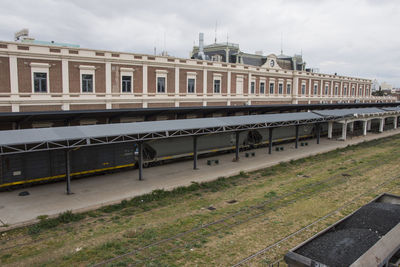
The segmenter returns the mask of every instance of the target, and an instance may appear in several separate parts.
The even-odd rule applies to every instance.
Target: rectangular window
[[[122,76],[122,92],[126,92],[124,93],[131,92],[132,90],[132,77],[130,76]]]
[[[318,84],[314,84],[314,89],[313,94],[316,95],[318,94]]]
[[[305,90],[306,86],[307,85],[303,84],[301,86],[301,94],[304,95],[305,95]]]
[[[279,94],[283,94],[283,84],[279,83],[278,86],[278,92]]]
[[[47,92],[47,73],[43,73],[35,72],[34,75],[34,92],[41,92],[39,93]]]
[[[260,94],[265,94],[265,84],[266,83],[262,82],[260,84]]]
[[[338,86],[335,86],[335,95],[338,95]]]
[[[195,79],[191,78],[189,78],[187,82],[188,82],[187,84],[188,88],[187,89],[188,93],[194,93],[195,91]]]
[[[165,93],[165,77],[158,77],[157,80],[157,93]]]
[[[290,95],[291,93],[291,84],[287,84],[287,94]]]
[[[240,94],[239,95],[243,94],[243,82],[244,84],[243,78],[238,78],[236,82],[236,94]]]
[[[251,83],[251,94],[254,94],[255,92],[255,83],[253,80]]]
[[[325,93],[323,94],[328,95],[329,90],[329,86],[327,84],[325,87]]]
[[[359,91],[359,96],[362,96],[362,88],[360,86]]]
[[[272,94],[274,94],[274,83],[270,83],[269,89],[269,93]]]
[[[355,89],[356,88],[352,87],[351,94],[351,96],[354,96],[355,94]]]
[[[344,86],[343,91],[343,95],[345,95],[346,97],[347,93],[347,86]]]
[[[93,92],[93,75],[91,74],[82,74],[82,92]]]
[[[214,80],[214,93],[220,93],[221,91],[221,80]]]

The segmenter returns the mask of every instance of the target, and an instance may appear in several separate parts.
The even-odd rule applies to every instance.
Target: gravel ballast
[[[324,234],[307,243],[294,252],[329,266],[349,266],[378,241],[383,236],[400,222],[400,205],[385,203],[374,202],[366,205],[361,208],[351,216]]]

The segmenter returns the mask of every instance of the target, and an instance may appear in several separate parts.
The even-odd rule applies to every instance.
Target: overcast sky
[[[12,41],[14,32],[24,28],[29,28],[31,36],[39,40],[74,43],[86,48],[91,48],[152,54],[156,45],[158,53],[166,47],[168,54],[179,57],[188,57],[194,43],[198,44],[198,32],[204,32],[206,45],[214,41],[217,20],[217,42],[227,42],[227,35],[230,42],[238,43],[242,51],[252,53],[261,49],[265,54],[280,53],[282,39],[284,54],[290,55],[303,53],[303,57],[309,67],[319,68],[322,73],[334,73],[376,79],[380,82],[386,81],[400,88],[400,0],[246,0],[109,0],[17,0],[0,0],[0,40]]]

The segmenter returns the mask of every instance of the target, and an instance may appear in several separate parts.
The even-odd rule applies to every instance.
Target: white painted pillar
[[[17,57],[12,55],[10,55],[9,58],[10,76],[11,94],[18,94],[18,72],[17,61]]]
[[[204,69],[203,72],[203,95],[206,96],[207,94],[207,69]],[[203,105],[204,106],[205,106],[204,102]]]
[[[350,129],[349,128],[350,132],[352,132],[353,134],[354,130],[354,121],[353,121],[349,123],[349,127]]]
[[[339,94],[340,97],[343,97],[343,79],[340,83],[340,87]]]
[[[372,120],[368,120],[367,123],[367,131],[370,131],[371,129],[371,124]]]
[[[347,122],[344,122],[342,125],[342,140],[345,141],[347,136]]]
[[[381,118],[380,120],[379,131],[380,132],[382,133],[384,128],[384,126],[385,118]]]
[[[366,136],[367,134],[367,123],[368,125],[367,121],[363,121],[363,135]]]
[[[65,95],[69,94],[69,71],[68,60],[66,59],[62,59],[62,87],[63,95]]]
[[[309,97],[311,94],[312,87],[311,84],[312,82],[311,77],[308,81],[309,83],[307,96]]]
[[[62,106],[62,110],[70,110],[70,103],[63,103]]]
[[[180,78],[180,71],[179,67],[175,67],[175,96],[179,96],[179,92]],[[177,103],[175,103],[175,106],[177,106]],[[196,93],[196,89],[195,87],[195,91]],[[179,102],[178,105],[179,107]]]
[[[248,94],[250,97],[251,93],[251,84],[252,76],[250,72],[248,75]]]
[[[293,85],[292,92],[293,90],[292,104],[297,104],[298,102],[297,98],[298,94],[299,87],[298,89],[299,82],[299,78],[296,75],[295,71],[293,71]],[[269,85],[270,84],[266,85],[266,90],[269,90]]]
[[[147,96],[148,90],[148,68],[146,64],[143,64],[143,81],[142,79],[143,87],[143,96]],[[143,107],[145,107],[144,105]]]
[[[398,118],[396,115],[394,118],[394,129],[397,129],[398,123]]]
[[[106,96],[110,96],[112,91],[112,87],[111,70],[111,64],[110,62],[106,62],[105,64],[105,68],[106,86]]]
[[[331,122],[330,120],[328,123],[328,139],[332,139],[333,124],[332,120]]]
[[[12,111],[13,112],[19,112],[20,111],[20,107],[19,104],[13,104],[11,105]]]
[[[227,76],[227,94],[228,98],[231,97],[231,71],[228,71]],[[237,91],[237,87],[236,90],[236,95],[238,95]]]

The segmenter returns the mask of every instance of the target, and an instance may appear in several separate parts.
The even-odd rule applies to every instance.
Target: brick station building
[[[17,112],[133,108],[243,105],[288,104],[344,103],[359,102],[363,103],[374,102],[394,102],[396,98],[371,96],[372,81],[368,79],[314,73],[309,71],[286,69],[279,66],[279,58],[272,54],[265,57],[265,64],[257,66],[240,63],[218,62],[207,60],[187,59],[170,57],[88,49],[74,47],[16,42],[0,42],[0,112]]]

